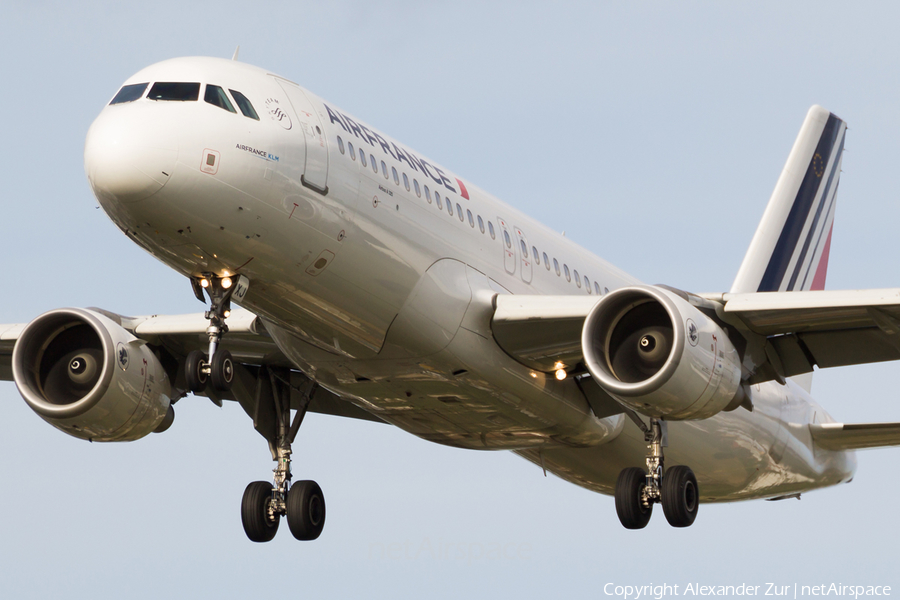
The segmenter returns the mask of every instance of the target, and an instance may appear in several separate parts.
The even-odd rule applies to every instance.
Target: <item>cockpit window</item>
[[[258,121],[259,118],[250,101],[241,93],[232,89],[229,89],[236,103],[244,116]]]
[[[142,97],[144,92],[149,84],[149,82],[144,83],[134,84],[123,86],[111,101],[109,105],[131,102],[136,100]]]
[[[232,113],[236,113],[236,111],[222,88],[219,86],[207,84],[204,96],[205,102],[219,107]]]
[[[171,101],[197,101],[199,96],[200,83],[162,82],[156,82],[152,86],[148,95],[148,99],[154,100]]]

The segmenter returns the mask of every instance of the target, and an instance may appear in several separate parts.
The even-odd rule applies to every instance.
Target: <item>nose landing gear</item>
[[[654,503],[661,503],[667,520],[672,527],[689,527],[694,521],[698,512],[699,491],[693,471],[685,465],[675,466],[664,472],[663,448],[667,446],[667,430],[665,421],[651,418],[649,428],[637,415],[630,413],[631,418],[643,429],[648,446],[648,454],[646,460],[646,470],[634,467],[623,469],[618,476],[615,491],[616,511],[622,525],[629,529],[642,529],[649,523]]]
[[[209,321],[207,332],[209,339],[208,354],[196,349],[186,357],[185,372],[188,388],[195,393],[203,392],[209,382],[215,390],[224,392],[229,390],[234,376],[234,366],[232,356],[227,349],[217,349],[222,337],[228,330],[225,320],[230,314],[230,299],[237,286],[231,277],[216,277],[211,275],[200,278],[192,278],[191,282],[196,296],[204,302],[204,289],[210,298],[210,308],[204,315]]]

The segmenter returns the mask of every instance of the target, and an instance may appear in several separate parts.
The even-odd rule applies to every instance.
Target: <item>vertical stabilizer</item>
[[[731,293],[820,290],[824,288],[846,128],[844,121],[820,106],[813,106],[809,111],[779,179],[731,289]]]

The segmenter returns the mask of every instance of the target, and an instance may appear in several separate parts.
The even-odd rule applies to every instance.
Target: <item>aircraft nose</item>
[[[85,170],[91,186],[97,198],[126,203],[139,201],[154,194],[166,184],[174,169],[178,152],[177,137],[165,127],[160,126],[152,116],[133,110],[129,107],[114,107],[104,111],[94,122],[88,132],[85,145]]]

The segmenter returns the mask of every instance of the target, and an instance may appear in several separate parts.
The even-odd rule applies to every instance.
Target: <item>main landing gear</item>
[[[228,350],[217,348],[222,337],[228,330],[225,320],[230,314],[230,299],[236,287],[235,282],[231,277],[216,277],[212,275],[191,279],[195,294],[200,300],[204,301],[203,293],[204,289],[210,298],[210,308],[204,315],[209,321],[207,332],[209,339],[208,354],[198,350],[191,351],[186,358],[185,372],[188,388],[195,393],[203,392],[209,382],[216,391],[225,392],[229,390],[234,376],[234,366],[232,356]]]
[[[286,370],[279,374],[277,369],[262,367],[257,378],[255,426],[268,440],[273,459],[277,463],[274,472],[274,483],[259,481],[250,483],[245,490],[241,506],[241,517],[245,533],[252,542],[266,542],[272,540],[277,532],[281,516],[285,516],[292,535],[299,540],[313,540],[319,537],[324,527],[326,512],[324,495],[318,484],[310,479],[292,484],[291,462],[292,446],[317,386],[311,379],[300,392],[301,399],[293,419],[290,414],[291,388],[289,382],[290,371]]]
[[[646,460],[646,470],[634,467],[623,469],[618,476],[615,491],[616,512],[623,526],[629,529],[642,529],[649,523],[654,503],[662,503],[663,511],[669,524],[674,527],[689,527],[694,521],[698,512],[699,491],[693,471],[688,466],[678,465],[664,471],[663,449],[667,444],[666,422],[651,418],[649,427],[635,415],[630,416],[641,426],[648,444],[648,454]]]

